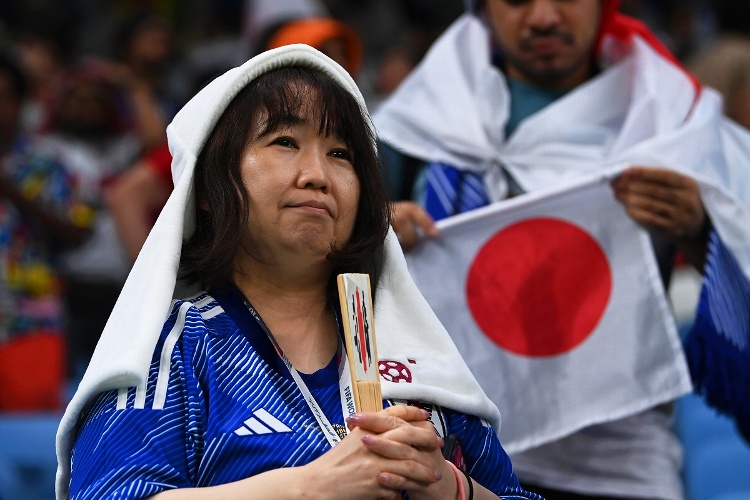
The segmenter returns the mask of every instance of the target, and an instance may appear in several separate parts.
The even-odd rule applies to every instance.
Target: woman
[[[411,498],[492,498],[494,493],[533,498],[520,488],[488,419],[497,426],[498,412],[482,392],[409,277],[396,239],[388,229],[387,206],[365,105],[352,79],[339,65],[310,47],[295,45],[266,52],[212,82],[178,114],[168,131],[174,162],[175,188],[137,260],[87,372],[64,417],[58,436],[58,497],[91,498],[192,498],[210,494],[224,498],[293,498],[310,495],[338,498],[392,498],[397,491],[408,491]],[[334,284],[338,272],[369,272],[376,286],[376,324],[381,360],[398,375],[382,370],[384,397],[415,400],[424,407],[395,405],[376,413],[343,415],[340,395],[347,392],[338,361],[344,357]],[[462,474],[441,457],[442,436],[459,435],[469,474]],[[173,291],[182,236],[186,236],[179,265],[182,282],[205,290],[173,304],[165,324],[163,318]]]

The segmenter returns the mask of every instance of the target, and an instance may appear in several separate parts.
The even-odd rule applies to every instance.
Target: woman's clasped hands
[[[331,450],[304,467],[310,485],[318,484],[327,498],[353,498],[392,499],[399,490],[408,490],[410,499],[431,498],[456,498],[457,487],[456,478],[440,452],[443,442],[427,419],[428,413],[424,410],[413,406],[396,405],[377,412],[355,414],[347,419],[347,425],[350,431],[347,437]]]

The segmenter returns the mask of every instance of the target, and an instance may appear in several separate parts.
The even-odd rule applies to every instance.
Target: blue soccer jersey
[[[330,449],[330,445],[297,386],[264,332],[248,311],[237,290],[226,293],[201,294],[189,300],[176,302],[156,346],[146,386],[107,392],[100,395],[87,410],[78,432],[72,454],[71,498],[142,498],[172,488],[213,486],[233,482],[273,469],[303,465],[317,458]],[[535,498],[520,488],[508,458],[492,429],[478,418],[447,410],[440,411],[446,432],[458,434],[468,469],[474,479],[499,495]],[[340,398],[337,355],[328,366],[312,374],[300,374],[333,427],[343,435],[345,427]]]

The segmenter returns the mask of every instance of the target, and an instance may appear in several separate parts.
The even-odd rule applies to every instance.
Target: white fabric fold
[[[167,129],[170,148],[173,157],[172,168],[175,187],[136,260],[104,330],[85,374],[62,419],[57,436],[58,464],[56,494],[59,499],[68,498],[72,447],[76,425],[86,404],[103,391],[145,385],[156,343],[169,312],[172,299],[181,296],[182,291],[175,289],[182,241],[194,231],[193,175],[196,160],[216,122],[235,95],[256,77],[277,67],[300,65],[320,70],[331,77],[357,99],[364,116],[368,116],[364,100],[356,85],[347,72],[328,57],[306,45],[290,45],[260,54],[238,68],[232,69],[209,84],[181,109]],[[496,407],[486,396],[470,372],[447,333],[416,288],[408,273],[403,255],[394,233],[390,230],[385,247],[384,274],[378,287],[375,322],[380,358],[403,362],[413,374],[411,383],[394,383],[383,380],[383,397],[428,401],[487,419],[499,432],[500,416]]]

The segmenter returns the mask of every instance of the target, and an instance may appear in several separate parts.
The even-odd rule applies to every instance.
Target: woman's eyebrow
[[[295,114],[290,113],[279,116],[277,123],[280,125],[287,126],[303,125],[311,120],[308,116],[302,116]]]
[[[310,120],[310,118],[291,113],[286,113],[276,117],[272,120],[266,119],[264,123],[261,123],[262,126],[257,137],[260,137],[274,133],[283,128],[292,127],[307,124]]]

